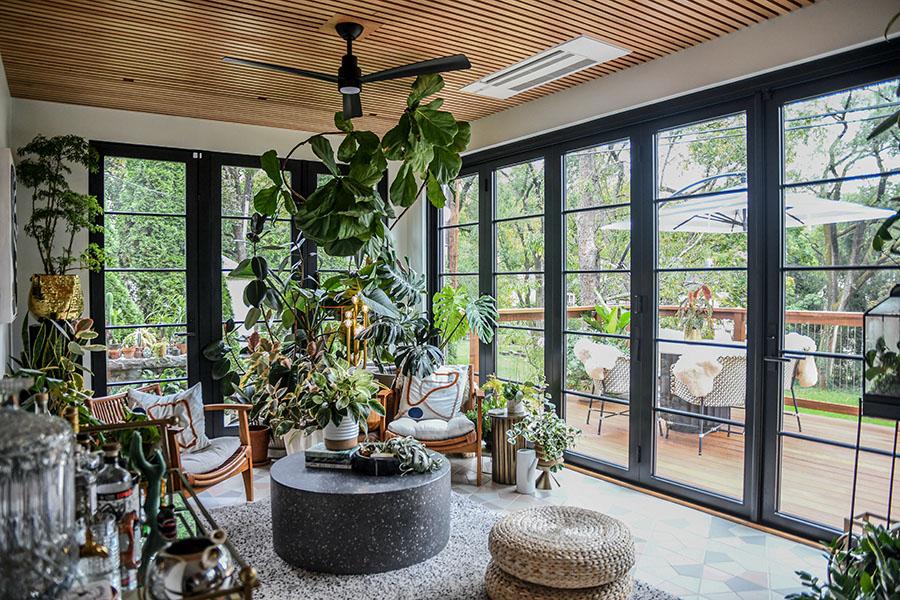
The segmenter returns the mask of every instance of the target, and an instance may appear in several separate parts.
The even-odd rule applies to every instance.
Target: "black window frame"
[[[780,107],[787,102],[900,76],[900,40],[894,39],[597,119],[466,155],[460,176],[476,174],[480,177],[479,262],[480,293],[493,294],[493,206],[491,173],[494,169],[540,156],[545,160],[545,374],[553,401],[561,410],[564,352],[562,333],[564,322],[564,240],[562,224],[564,166],[561,161],[566,152],[628,137],[632,146],[632,257],[641,254],[656,257],[653,195],[655,191],[653,133],[665,124],[700,120],[705,113],[717,117],[728,113],[728,107],[741,106],[747,113],[749,202],[757,205],[749,218],[756,233],[748,236],[748,250],[763,265],[748,273],[748,308],[756,313],[748,316],[748,405],[747,426],[757,432],[745,441],[744,502],[737,505],[733,500],[650,476],[653,449],[646,444],[653,427],[653,400],[655,393],[656,281],[652,271],[632,263],[632,313],[646,316],[634,322],[631,333],[632,351],[630,457],[628,470],[573,452],[566,453],[570,463],[707,507],[811,539],[830,539],[837,531],[812,522],[777,513],[778,426],[782,399],[779,371],[761,357],[778,355],[782,350],[778,336],[782,332],[781,263],[781,233],[770,213],[781,212]],[[441,263],[437,209],[427,208],[427,270],[430,295],[435,292]],[[493,344],[480,344],[481,379],[495,371]]]

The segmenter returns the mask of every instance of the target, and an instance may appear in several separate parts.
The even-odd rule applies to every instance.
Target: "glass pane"
[[[455,344],[448,346],[445,350],[445,359],[448,364],[470,364],[476,367],[476,372],[479,361],[479,346],[477,336],[465,335],[467,336]],[[471,298],[478,297],[478,275],[469,276],[449,275],[438,278],[440,288],[449,285],[455,287],[464,287]]]
[[[784,271],[786,332],[796,331],[813,338],[817,351],[850,354],[862,354],[862,313],[888,295],[897,278],[896,270],[832,270],[824,271],[810,270],[798,271],[788,269]]]
[[[662,131],[656,136],[657,150],[657,198],[706,193],[739,189],[745,187],[747,154],[746,141],[746,114],[740,113],[729,116]]]
[[[544,159],[540,159],[495,170],[495,218],[501,218],[540,214],[544,213]]]
[[[183,268],[185,264],[186,225],[184,217],[162,217],[122,215],[111,214],[104,217],[104,238],[107,267],[132,268]]]
[[[668,201],[658,205],[658,264],[660,268],[721,267],[747,266],[747,219],[746,193],[742,193]]]
[[[185,337],[176,335],[184,331],[184,326],[179,325],[174,327],[156,327],[109,329],[106,336],[107,350],[107,385],[117,382],[180,378],[187,378],[187,346]]]
[[[854,450],[835,446],[787,437],[781,437],[781,460],[779,490],[779,511],[842,530],[850,509],[854,458]],[[886,515],[891,457],[862,452],[860,456],[858,485],[856,499],[856,515],[867,511],[880,515]],[[897,515],[900,510],[900,482],[895,482],[893,494],[892,512]]]
[[[629,414],[628,405],[601,399],[591,398],[564,392],[565,402],[565,418],[568,425],[578,428],[581,432],[572,451],[581,454],[623,467],[627,468],[629,448]]]
[[[628,340],[590,335],[566,334],[565,338],[566,344],[566,371],[564,385],[565,389],[598,396],[606,396],[628,401],[630,386],[630,344]]]
[[[746,340],[747,324],[747,274],[743,271],[713,271],[689,272],[662,272],[658,274],[659,298],[659,337],[671,340],[692,339],[696,338],[725,343],[742,343]]]
[[[824,185],[799,187],[786,190],[784,196],[784,221],[786,232],[785,264],[810,267],[825,266],[860,266],[880,264],[891,264],[887,256],[872,249],[871,241],[881,222],[895,213],[896,206],[889,199],[900,195],[900,177],[885,176]]]
[[[713,346],[661,342],[659,347],[657,386],[657,406],[695,414],[699,417],[709,416],[743,422],[746,402],[747,363],[745,350],[741,348],[728,348]],[[675,424],[684,423],[690,425],[697,419],[678,415],[660,415],[664,419]]]
[[[544,311],[544,275],[530,274],[526,275],[496,275],[497,303],[501,322],[509,323],[514,322],[519,325],[524,325],[524,321],[537,322],[537,327],[543,327]]]
[[[457,272],[477,273],[479,269],[478,258],[478,225],[456,227],[440,230],[441,239],[442,271],[450,273]]]
[[[565,209],[574,209],[630,202],[630,144],[628,139],[570,153],[565,156]]]
[[[447,187],[447,202],[441,213],[441,225],[456,225],[462,223],[476,223],[479,219],[477,174],[453,180]]]
[[[594,270],[629,269],[631,260],[630,251],[631,233],[630,208],[625,207],[616,209],[603,209],[575,212],[566,215],[566,270]]]
[[[512,271],[541,272],[544,268],[544,250],[545,244],[543,228],[543,217],[538,217],[497,223],[495,227],[497,262],[497,271]]]
[[[630,286],[631,274],[627,272],[620,273],[579,273],[566,275],[566,301],[567,307],[566,328],[570,330],[610,333],[626,333],[630,322]]]
[[[289,221],[278,221],[267,224],[267,229],[258,245],[258,249],[254,252],[253,245],[245,239],[251,225],[249,219],[223,218],[221,223],[222,231],[222,268],[229,270],[234,268],[243,260],[255,255],[259,255],[265,257],[271,269],[290,268],[290,261],[291,225]]]
[[[186,163],[114,157],[105,157],[103,167],[104,184],[103,203],[105,212],[116,211],[151,213],[169,213],[184,214],[186,209]]]
[[[504,379],[509,379],[522,382],[535,379],[544,380],[544,341],[543,332],[498,328],[495,340],[497,351],[497,376]]]
[[[742,427],[732,426],[730,435],[726,426],[706,420],[692,419],[670,414],[657,413],[657,427],[665,433],[655,435],[657,447],[654,475],[736,499],[743,498],[744,432]],[[704,434],[702,454],[698,450],[701,430]]]
[[[186,290],[184,273],[132,272],[105,272],[106,310],[106,324],[121,325],[167,323],[186,323]]]
[[[221,176],[222,216],[228,216],[249,217],[255,212],[253,208],[253,197],[259,191],[271,185],[269,178],[261,168],[224,165],[221,170]],[[286,172],[283,175],[290,184],[290,173]]]
[[[894,135],[883,135],[871,141],[866,139],[874,127],[898,108],[896,93],[899,81],[895,79],[788,104],[782,109],[785,165],[784,170],[785,182],[796,182],[886,172],[900,168],[900,151]],[[836,188],[840,194],[840,186],[831,186]]]

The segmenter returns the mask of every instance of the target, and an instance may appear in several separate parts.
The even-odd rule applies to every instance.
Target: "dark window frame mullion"
[[[627,208],[630,210],[631,206],[631,202],[622,202],[620,203],[616,203],[605,205],[595,205],[583,207],[571,208],[563,209],[560,213],[564,216],[581,213],[595,211],[611,211],[619,209]]]
[[[868,179],[874,179],[884,177],[891,177],[900,175],[900,169],[893,169],[893,170],[877,173],[870,173],[840,177],[806,181],[794,182],[786,182],[781,184],[782,190],[788,190],[800,187],[810,187],[818,185],[826,185],[834,183],[841,183],[849,181],[856,181]]]

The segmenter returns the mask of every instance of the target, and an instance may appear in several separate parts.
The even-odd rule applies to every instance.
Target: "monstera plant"
[[[395,217],[394,205],[407,210],[423,192],[434,206],[443,207],[445,200],[443,187],[457,176],[461,167],[460,152],[465,149],[470,139],[470,124],[456,120],[450,112],[441,110],[443,99],[424,100],[442,90],[444,83],[440,75],[418,76],[413,85],[398,123],[381,138],[375,132],[356,130],[351,120],[344,119],[342,111],[335,114],[336,135],[344,136],[336,153],[325,134],[317,134],[298,143],[280,162],[274,149],[261,156],[261,165],[272,183],[254,196],[254,210],[268,217],[274,217],[281,207],[290,214],[307,239],[314,241],[327,254],[334,256],[351,256],[362,253],[377,257],[387,236],[386,220]],[[306,198],[294,188],[283,175],[284,163],[300,148],[307,145],[323,163],[332,177]],[[390,188],[389,201],[381,197],[376,186],[384,176],[389,160],[401,162]]]

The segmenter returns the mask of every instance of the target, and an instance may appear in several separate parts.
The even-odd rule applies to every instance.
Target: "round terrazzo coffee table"
[[[303,452],[278,460],[271,469],[271,506],[274,549],[279,556],[290,564],[314,571],[343,574],[368,574],[398,569],[422,562],[440,552],[448,543],[450,531],[450,464],[445,458],[440,469],[433,473],[378,477],[361,475],[349,470],[306,468]]]

